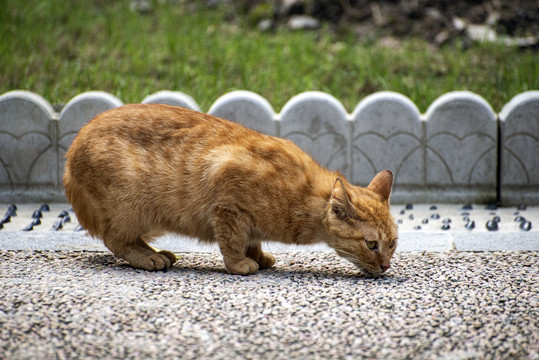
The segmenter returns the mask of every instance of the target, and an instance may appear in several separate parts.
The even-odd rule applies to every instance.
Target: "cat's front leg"
[[[246,256],[245,251],[247,236],[247,230],[249,226],[248,219],[235,209],[225,208],[215,208],[212,224],[214,229],[214,236],[219,245],[224,261],[226,270],[231,274],[248,275],[256,273],[259,268],[258,263],[252,259]]]

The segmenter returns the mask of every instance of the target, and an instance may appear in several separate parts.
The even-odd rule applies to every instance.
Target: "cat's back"
[[[230,131],[236,131],[241,130],[234,124],[212,116],[180,107],[158,104],[130,104],[103,112],[88,122],[81,130],[73,142],[72,147],[76,148],[84,143],[93,142],[115,143],[128,142],[133,146],[150,147],[154,145],[170,145],[167,141],[181,138],[189,135],[201,137],[208,136],[212,128],[216,130],[226,128]]]
[[[247,128],[239,124],[202,113],[179,107],[157,104],[131,104],[107,111],[97,116],[82,128],[74,140],[66,155],[66,182],[73,176],[90,181],[104,181],[108,176],[133,182],[137,179],[141,181],[151,176],[153,182],[159,180],[168,181],[180,171],[183,175],[190,174],[197,179],[225,176],[229,177],[234,174],[247,172],[260,174],[277,173],[284,175],[290,172],[305,172],[307,167],[318,167],[312,159],[289,140],[269,136]]]
[[[66,155],[66,174],[76,175],[90,171],[103,174],[110,170],[118,173],[131,167],[133,171],[145,170],[145,166],[156,166],[155,171],[162,167],[172,166],[202,151],[236,139],[257,136],[251,132],[248,137],[249,130],[237,124],[205,114],[180,107],[158,104],[130,104],[104,112],[92,119],[79,131]]]

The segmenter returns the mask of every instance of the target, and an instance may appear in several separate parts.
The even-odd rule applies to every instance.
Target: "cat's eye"
[[[390,244],[390,248],[393,248],[396,244],[397,239],[394,239]]]
[[[366,241],[366,243],[367,247],[371,250],[375,250],[377,247],[377,242],[375,241]]]

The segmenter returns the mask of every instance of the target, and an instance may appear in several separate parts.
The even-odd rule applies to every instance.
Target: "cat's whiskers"
[[[356,258],[356,255],[342,248],[336,247],[333,248],[336,250],[339,254],[339,252],[344,254],[347,255],[348,255],[353,258]]]

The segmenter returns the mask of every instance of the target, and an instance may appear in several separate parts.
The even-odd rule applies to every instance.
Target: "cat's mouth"
[[[359,262],[357,259],[345,256],[343,256],[343,258],[355,265],[355,266],[368,275],[379,277],[383,276],[383,272],[380,270],[370,268]]]

